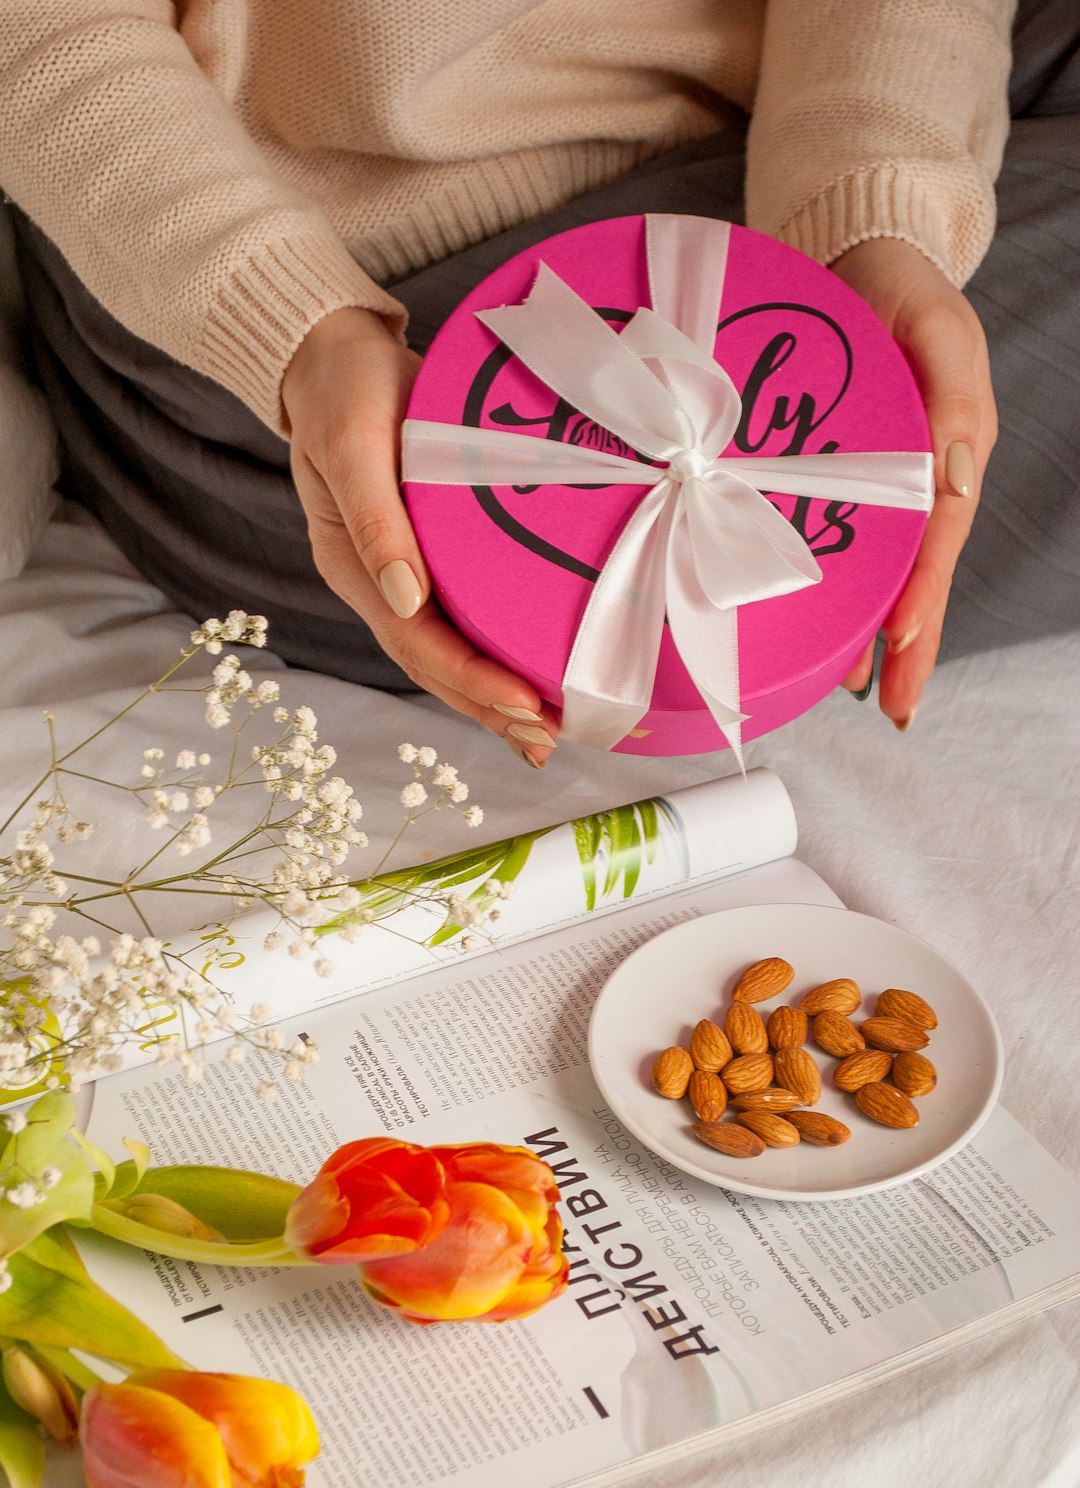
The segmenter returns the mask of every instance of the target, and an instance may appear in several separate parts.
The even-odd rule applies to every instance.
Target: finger
[[[882,664],[879,686],[880,709],[902,733],[913,725],[925,685],[934,668],[939,648],[947,600],[947,593],[924,621],[916,638],[901,652],[886,652]]]
[[[510,731],[522,725],[511,723],[495,710],[486,708],[461,693],[446,686],[435,677],[420,673],[418,684],[457,711],[501,735],[512,752],[525,764],[538,769],[544,768],[555,746],[525,741]],[[526,726],[553,739],[558,728],[553,720],[537,713],[538,724]]]
[[[537,692],[501,664],[477,650],[458,631],[445,622],[435,604],[431,603],[409,624],[393,621],[380,637],[386,649],[395,656],[418,684],[449,701],[449,694],[469,701],[469,715],[499,734],[507,734],[530,747],[554,748],[560,728],[551,709],[546,710]]]
[[[352,546],[393,613],[406,620],[416,614],[430,595],[430,580],[401,497],[398,480],[400,423],[392,410],[373,404],[359,407],[345,427],[335,427],[325,448],[311,456],[301,455],[332,496]]]
[[[871,642],[851,671],[841,684],[845,689],[857,694],[865,694],[868,690],[872,680],[874,651],[874,643]]]
[[[925,405],[935,459],[935,489],[963,499],[977,497],[987,454],[981,435],[988,385],[984,385],[981,363],[985,354],[985,340],[976,315],[958,295],[955,302],[915,314],[910,324],[901,316],[895,328],[896,338],[909,361]]]

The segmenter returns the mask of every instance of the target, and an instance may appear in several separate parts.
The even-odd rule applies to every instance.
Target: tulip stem
[[[312,1264],[309,1260],[299,1256],[286,1245],[283,1235],[256,1242],[210,1241],[172,1234],[131,1219],[100,1203],[92,1206],[90,1225],[100,1233],[127,1244],[178,1259],[205,1264],[255,1267],[262,1266],[297,1266]]]

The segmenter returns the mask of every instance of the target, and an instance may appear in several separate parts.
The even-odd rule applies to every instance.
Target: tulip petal
[[[406,1254],[429,1243],[441,1230],[450,1212],[444,1196],[443,1166],[425,1149],[387,1139],[371,1139],[345,1145],[332,1155],[291,1206],[285,1228],[285,1240],[294,1250],[326,1263],[356,1263],[364,1260]]]
[[[141,1372],[131,1378],[139,1386],[180,1402],[216,1427],[232,1470],[253,1488],[278,1488],[291,1480],[302,1482],[295,1470],[318,1454],[319,1444],[317,1429],[309,1407],[294,1390],[277,1382],[232,1374],[166,1370]]]
[[[450,1320],[477,1317],[493,1309],[522,1276],[535,1240],[515,1203],[498,1190],[482,1183],[451,1184],[446,1193],[452,1209],[447,1225],[433,1242],[413,1254],[365,1263],[360,1268],[361,1279],[377,1294],[388,1299],[414,1320]]]
[[[83,1447],[84,1469],[88,1488],[232,1488],[233,1481],[226,1453],[217,1429],[184,1404],[158,1392],[127,1384],[95,1386],[83,1400],[80,1435]]]
[[[436,1147],[430,1150],[446,1170],[448,1178],[454,1181],[484,1182],[504,1191],[518,1190],[543,1195],[550,1203],[558,1199],[558,1191],[551,1168],[526,1148],[505,1146],[489,1143],[477,1143],[452,1148]]]

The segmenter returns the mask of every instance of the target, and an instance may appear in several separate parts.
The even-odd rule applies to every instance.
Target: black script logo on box
[[[769,456],[828,453],[839,449],[838,441],[822,436],[829,418],[841,403],[852,379],[853,357],[850,342],[840,325],[821,309],[793,302],[769,302],[743,309],[718,322],[716,355],[731,374],[742,400],[742,413],[732,444],[741,454]],[[526,408],[521,393],[499,388],[514,353],[500,343],[481,364],[468,391],[462,421],[465,425],[523,430],[565,444],[604,451],[655,466],[623,440],[584,415],[536,379]],[[786,496],[765,492],[818,557],[847,551],[855,539],[855,503]],[[523,522],[519,502],[511,512],[495,488],[474,486],[475,498],[493,521],[514,540],[558,566],[594,581],[600,570],[543,536],[543,511]],[[725,333],[738,325],[744,363],[747,325],[753,328],[753,354],[739,375],[724,358]],[[613,327],[627,323],[633,312],[606,307],[594,307]],[[566,486],[583,491],[611,490],[609,485],[572,482]],[[833,367],[830,387],[821,387],[821,366]],[[539,486],[511,487],[517,496],[532,494]],[[832,356],[821,357],[822,336],[828,340]]]

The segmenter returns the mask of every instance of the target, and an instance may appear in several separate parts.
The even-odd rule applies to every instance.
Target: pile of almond
[[[839,1061],[834,1074],[835,1087],[852,1095],[863,1115],[892,1128],[914,1127],[920,1118],[913,1101],[935,1089],[936,1069],[922,1053],[938,1020],[927,1001],[911,991],[891,988],[879,994],[874,1014],[858,1025],[850,1019],[863,1002],[860,987],[848,977],[831,980],[803,994],[798,1005],[779,1005],[765,1021],[755,1005],[786,991],[794,979],[793,966],[779,957],[757,961],[739,977],[723,1025],[706,1018],[696,1024],[688,1049],[673,1045],[656,1056],[652,1081],[659,1095],[673,1099],[689,1098],[697,1119],[692,1130],[700,1140],[731,1157],[759,1156],[767,1146],[788,1147],[803,1141],[831,1147],[849,1140],[850,1128],[834,1117],[812,1109],[821,1097],[821,1075],[816,1061],[803,1046],[809,1039]]]

